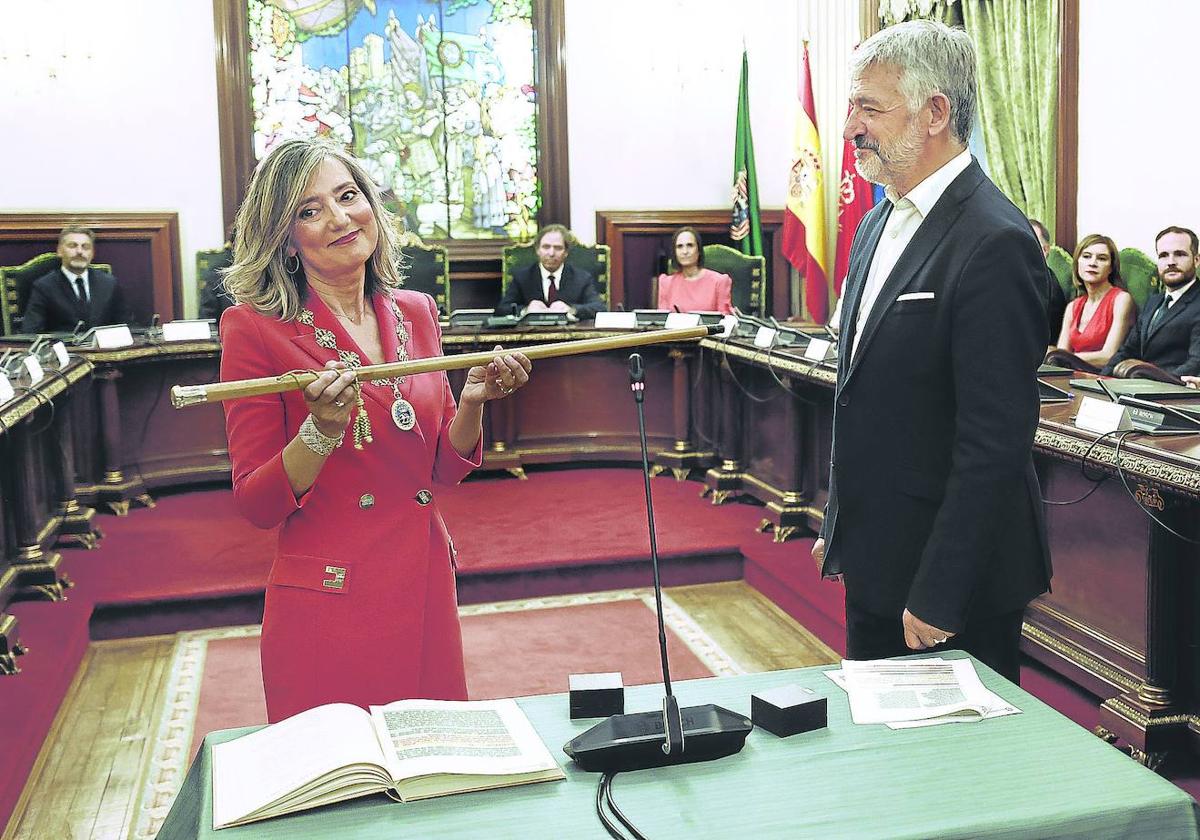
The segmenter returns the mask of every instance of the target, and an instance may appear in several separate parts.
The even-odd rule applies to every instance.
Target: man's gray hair
[[[900,88],[911,112],[917,111],[936,91],[944,94],[949,100],[951,133],[963,144],[967,143],[973,128],[977,105],[976,82],[976,52],[972,41],[965,31],[927,20],[912,20],[883,29],[861,44],[850,58],[850,76],[856,78],[873,65],[890,65],[901,71]]]

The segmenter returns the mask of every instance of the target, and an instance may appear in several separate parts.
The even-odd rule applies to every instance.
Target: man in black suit
[[[1039,488],[1031,459],[1039,412],[1036,372],[1046,346],[1045,263],[1027,219],[988,179],[966,149],[975,115],[975,50],[967,34],[930,21],[912,21],[883,30],[859,46],[851,61],[851,108],[843,136],[855,142],[858,171],[868,180],[885,185],[888,197],[863,218],[852,245],[841,328],[828,505],[822,531],[811,552],[823,575],[845,582],[848,658],[872,660],[929,649],[963,648],[1014,682],[1019,676],[1018,648],[1024,607],[1049,586],[1050,568]]]
[[[540,229],[535,239],[535,250],[538,262],[525,269],[516,271],[495,311],[497,315],[518,314],[536,301],[541,310],[562,308],[578,320],[590,320],[606,308],[593,277],[588,273],[565,263],[569,249],[575,240],[569,229],[560,224],[549,224]]]
[[[100,325],[126,323],[129,314],[117,280],[109,273],[89,267],[94,254],[94,231],[78,226],[67,226],[59,235],[57,253],[61,260],[61,267],[36,279],[32,285],[29,300],[22,318],[21,330],[26,333],[72,331],[83,321],[82,329]]]
[[[1194,376],[1200,373],[1200,286],[1195,281],[1198,249],[1197,234],[1188,228],[1171,226],[1159,233],[1155,241],[1158,274],[1165,291],[1150,296],[1123,344],[1101,372],[1110,376],[1121,361],[1131,358],[1149,362],[1178,376]]]

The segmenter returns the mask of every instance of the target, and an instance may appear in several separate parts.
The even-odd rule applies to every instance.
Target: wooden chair
[[[0,301],[0,318],[2,318],[3,334],[9,335],[21,332],[21,320],[30,298],[33,283],[40,277],[60,266],[61,262],[56,252],[37,255],[19,266],[0,266],[0,293],[3,297]],[[111,273],[111,265],[94,263],[89,267]]]
[[[1053,348],[1046,353],[1044,364],[1057,366],[1088,373],[1098,374],[1101,369],[1070,352],[1059,348]]]
[[[599,293],[607,307],[610,303],[610,264],[611,248],[607,245],[591,245],[576,243],[570,247],[566,257],[565,263],[590,274],[595,278]],[[514,273],[533,265],[537,260],[533,242],[504,246],[502,260],[504,284],[505,289],[511,281]]]
[[[1124,378],[1142,378],[1171,384],[1182,385],[1186,384],[1180,377],[1151,363],[1138,359],[1129,358],[1118,363],[1114,370],[1115,377]]]
[[[450,273],[447,249],[440,245],[426,245],[414,236],[409,236],[401,247],[403,262],[402,272],[405,278],[403,288],[426,293],[432,296],[441,314],[448,314],[450,310]]]
[[[722,244],[710,244],[703,247],[705,268],[731,276],[732,282],[732,304],[745,314],[762,315],[766,310],[766,261],[764,256],[750,256]]]

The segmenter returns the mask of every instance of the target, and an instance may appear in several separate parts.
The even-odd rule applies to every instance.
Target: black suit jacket
[[[568,264],[563,264],[561,275],[557,280],[558,299],[575,307],[577,317],[581,320],[592,320],[597,313],[606,309],[594,279],[591,275]],[[538,262],[515,273],[495,311],[497,315],[515,314],[535,299],[545,302]]]
[[[1147,301],[1121,347],[1104,368],[1103,373],[1110,375],[1118,363],[1128,358],[1140,359],[1178,375],[1200,375],[1200,282],[1197,282],[1165,312],[1154,328],[1150,330],[1150,322],[1165,298],[1163,293],[1155,293]]]
[[[73,331],[81,320],[86,328],[109,324],[128,323],[129,315],[119,284],[111,274],[94,268],[88,269],[89,300],[87,304],[80,302],[74,289],[60,269],[56,269],[34,280],[27,306],[22,319],[21,330],[26,333]]]
[[[892,205],[883,201],[860,223],[851,252],[839,352],[829,499],[822,534],[827,541],[823,574],[844,574],[847,600],[875,615],[898,618],[906,607],[919,618],[942,629],[960,633],[970,617],[986,617],[1019,609],[1049,587],[1050,570],[1040,493],[1031,458],[1039,412],[1036,372],[1046,347],[1045,261],[1026,219],[972,163],[943,193],[888,276],[861,333],[855,334],[859,303],[870,265]],[[899,300],[901,294],[931,292],[932,298]]]

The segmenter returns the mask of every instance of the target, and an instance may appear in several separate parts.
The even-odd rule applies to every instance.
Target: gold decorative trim
[[[1127,476],[1146,480],[1195,498],[1200,498],[1200,470],[1160,460],[1170,454],[1159,450],[1154,450],[1154,456],[1143,454],[1136,443],[1121,445],[1121,469]],[[1107,440],[1097,443],[1040,426],[1035,433],[1035,449],[1063,460],[1079,462],[1087,455],[1089,467],[1099,469],[1112,475],[1116,474],[1116,445]]]
[[[91,373],[94,365],[85,360],[71,363],[64,371],[55,371],[48,373],[46,378],[36,386],[30,386],[31,390],[22,392],[6,403],[7,407],[0,415],[0,421],[6,428],[11,428],[35,412],[49,401],[63,393],[69,385],[73,385]]]
[[[793,375],[805,381],[827,385],[836,385],[837,369],[823,362],[813,362],[788,356],[782,356],[760,348],[748,348],[734,342],[720,339],[701,339],[700,347],[737,358],[758,366]]]
[[[1077,632],[1085,635],[1117,653],[1144,667],[1146,663],[1144,654],[1136,649],[1063,612],[1055,606],[1039,600],[1034,602],[1030,609],[1035,612],[1039,612]]]
[[[1140,729],[1147,732],[1152,729],[1184,725],[1188,725],[1192,720],[1192,716],[1188,714],[1175,714],[1152,717],[1136,707],[1132,705],[1121,696],[1117,696],[1102,702],[1101,707],[1117,714],[1122,718],[1134,724]]]
[[[221,353],[221,344],[219,340],[210,339],[206,341],[166,342],[154,344],[143,344],[130,347],[109,349],[85,348],[72,348],[72,352],[77,354],[96,365],[151,358],[196,356],[217,358]]]
[[[1030,641],[1067,660],[1086,672],[1123,691],[1134,691],[1143,681],[1136,676],[1098,658],[1075,645],[1025,620],[1022,627],[1023,636]]]

